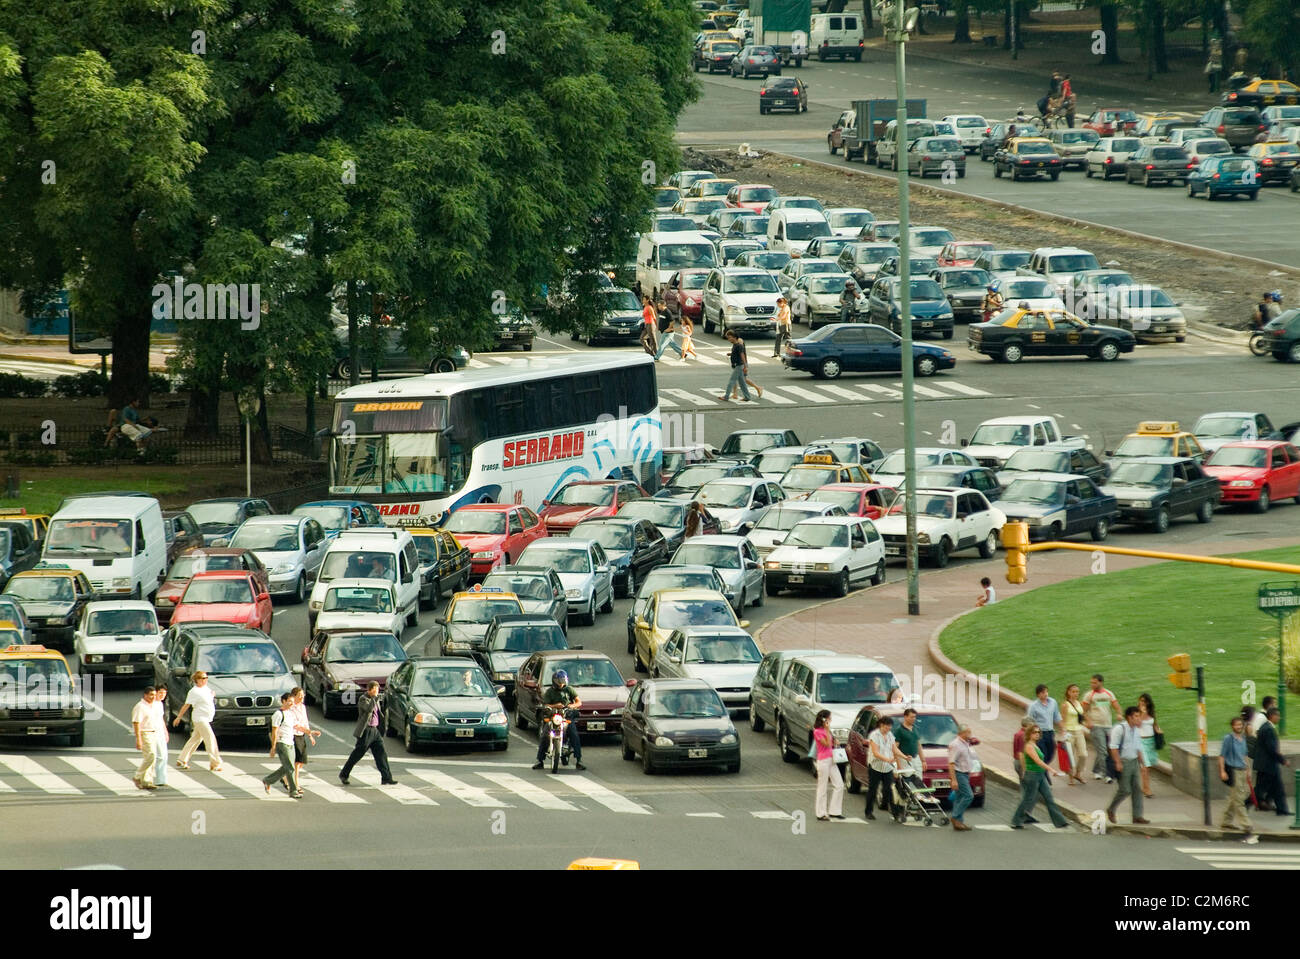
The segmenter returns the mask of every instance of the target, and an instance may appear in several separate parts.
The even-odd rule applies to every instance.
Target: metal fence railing
[[[46,466],[69,465],[117,465],[128,463],[198,466],[232,465],[243,462],[244,434],[240,426],[221,427],[212,437],[186,439],[180,430],[157,431],[139,446],[119,434],[110,444],[107,429],[100,427],[60,427],[48,425],[0,428],[0,462],[17,465]],[[278,462],[312,462],[320,459],[320,441],[300,430],[280,424],[271,424],[272,452]]]

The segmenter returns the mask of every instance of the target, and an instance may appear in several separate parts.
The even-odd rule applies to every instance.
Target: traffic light
[[[1001,537],[1005,553],[1007,568],[1006,578],[1010,584],[1024,584],[1027,580],[1027,554],[1024,548],[1028,546],[1028,526],[1022,522],[1006,522],[1002,528]]]
[[[1191,669],[1190,654],[1178,654],[1168,658],[1167,662],[1175,672],[1168,674],[1168,679],[1176,688],[1185,689],[1194,689],[1195,683]]]

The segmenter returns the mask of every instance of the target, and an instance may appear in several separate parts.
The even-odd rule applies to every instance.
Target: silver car
[[[847,742],[849,728],[864,703],[888,703],[893,690],[899,687],[898,679],[887,665],[860,655],[797,658],[785,673],[777,695],[777,746],[785,762],[797,762],[804,758],[810,748],[814,718],[823,708],[830,712],[832,733],[838,741]]]
[[[315,583],[326,549],[328,537],[320,523],[310,517],[290,515],[268,515],[251,518],[243,522],[230,539],[229,547],[251,550],[265,566],[269,577],[269,590],[272,595],[290,595],[296,604],[306,600],[309,585]]]
[[[567,622],[569,605],[564,585],[556,571],[548,568],[526,568],[516,565],[502,566],[486,575],[482,583],[483,589],[496,588],[517,596],[525,614],[549,616],[567,631]]]
[[[755,674],[752,686],[748,714],[751,728],[760,734],[769,726],[776,727],[779,716],[777,709],[777,697],[786,673],[796,659],[832,656],[838,655],[830,650],[794,649],[771,651],[765,654]]]
[[[701,486],[694,497],[719,521],[721,532],[745,535],[761,512],[769,506],[787,498],[787,494],[778,483],[763,478],[733,477],[711,481]]]
[[[758,607],[763,604],[765,592],[765,576],[754,545],[741,536],[729,535],[695,536],[685,542],[674,554],[668,565],[702,565],[714,567],[722,577],[725,587],[723,593],[738,614],[749,602]]]
[[[654,678],[702,679],[715,689],[729,711],[747,711],[753,683],[762,655],[752,637],[741,627],[713,626],[686,626],[674,630],[667,641],[657,652],[652,668]]]
[[[607,613],[613,610],[613,587],[612,568],[607,562],[603,548],[594,541],[564,537],[537,540],[527,546],[516,560],[516,566],[550,568],[556,570],[564,587],[569,606],[569,615],[575,616],[580,625],[594,625],[596,612]]]

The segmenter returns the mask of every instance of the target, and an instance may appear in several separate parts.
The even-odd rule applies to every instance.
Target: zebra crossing
[[[833,384],[825,384],[812,381],[798,385],[780,382],[764,385],[761,398],[751,391],[751,404],[763,406],[870,404],[901,401],[903,395],[901,381],[886,383],[850,381]],[[717,387],[686,389],[659,385],[660,406],[665,409],[722,407],[728,405],[728,401],[721,399],[721,378]],[[914,393],[919,399],[948,400],[995,396],[991,392],[954,381],[930,379],[924,384],[914,383]]]
[[[1293,845],[1244,845],[1239,842],[1223,842],[1192,846],[1176,846],[1177,851],[1217,869],[1234,870],[1300,870],[1300,848]]]

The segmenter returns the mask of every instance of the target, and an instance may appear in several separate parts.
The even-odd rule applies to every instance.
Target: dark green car
[[[418,353],[408,351],[402,343],[400,327],[391,327],[378,332],[378,350],[372,344],[370,331],[363,327],[360,331],[360,375],[369,375],[376,366],[380,373],[443,373],[463,369],[473,355],[460,346],[438,347]],[[336,379],[350,379],[351,367],[346,324],[335,328],[336,338],[333,373]]]
[[[1222,497],[1222,489],[1218,479],[1206,473],[1198,461],[1188,457],[1127,457],[1117,462],[1103,492],[1116,498],[1120,512],[1117,522],[1149,526],[1156,533],[1166,533],[1172,518],[1181,515],[1194,515],[1201,523],[1209,523]]]
[[[457,744],[488,746],[500,752],[508,748],[509,721],[500,697],[505,689],[493,685],[480,665],[472,660],[458,657],[419,657],[407,661],[392,674],[386,687],[383,723],[386,731],[400,735],[408,753],[427,746]]]

